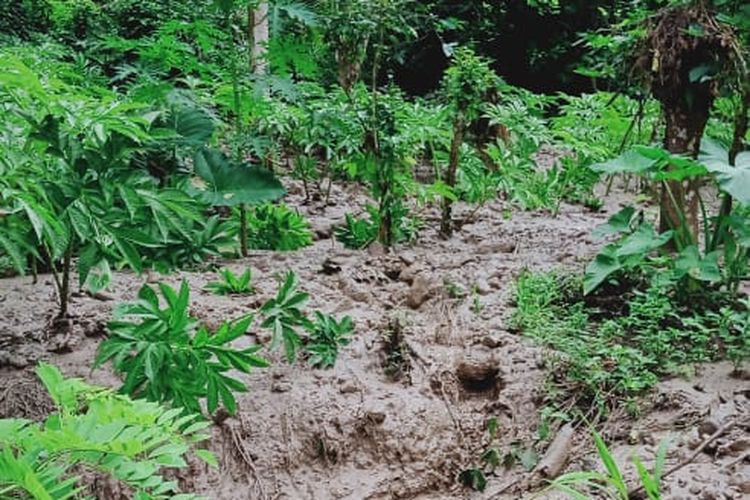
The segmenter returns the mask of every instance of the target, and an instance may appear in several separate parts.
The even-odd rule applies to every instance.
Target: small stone
[[[270,342],[271,342],[273,335],[271,331],[267,329],[264,328],[256,332],[256,338],[259,344],[266,344]]]
[[[423,274],[420,274],[415,277],[410,288],[406,301],[407,306],[413,309],[417,309],[428,300],[431,293],[431,282],[429,278]]]
[[[378,409],[366,409],[365,414],[368,420],[373,423],[378,425],[382,424],[385,420],[386,416],[385,412],[381,409],[377,408]]]
[[[332,275],[341,272],[342,268],[341,264],[337,261],[330,258],[326,258],[322,264],[319,272],[326,275]]]
[[[728,445],[728,449],[733,452],[744,452],[750,449],[750,438],[739,438],[734,441]]]
[[[493,349],[500,347],[505,344],[504,340],[500,335],[494,334],[490,334],[483,337],[481,343],[485,346]]]
[[[342,394],[349,394],[357,392],[358,390],[356,383],[352,380],[346,380],[341,384],[339,388],[339,392]]]
[[[478,278],[475,284],[475,290],[481,295],[487,295],[491,293],[492,289],[484,278]]]
[[[284,381],[275,381],[271,387],[271,392],[279,393],[283,393],[288,392],[293,388],[290,382]]]
[[[416,258],[414,254],[410,252],[405,252],[400,254],[399,253],[399,257],[404,264],[408,266],[410,266],[414,264],[416,260]]]
[[[692,484],[689,488],[689,492],[694,495],[696,495],[700,493],[701,492],[701,488],[700,486],[696,484]]]
[[[698,430],[698,434],[702,436],[709,436],[715,433],[719,428],[718,423],[710,419],[706,419],[699,425]]]
[[[418,263],[412,263],[407,266],[400,271],[398,278],[399,280],[408,284],[412,284],[415,278],[418,274],[424,270],[424,267]]]
[[[316,240],[321,240],[330,239],[333,233],[333,228],[329,221],[311,222],[311,229],[314,235]]]

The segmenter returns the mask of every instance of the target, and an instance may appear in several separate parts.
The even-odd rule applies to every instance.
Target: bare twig
[[[732,420],[720,428],[710,436],[703,441],[695,450],[692,454],[662,474],[661,478],[662,480],[693,462],[703,451],[707,446],[730,430],[736,425],[736,421]],[[628,497],[634,497],[645,487],[641,485],[628,491]]]

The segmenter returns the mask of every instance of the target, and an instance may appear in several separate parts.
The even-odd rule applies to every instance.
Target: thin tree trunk
[[[464,128],[464,120],[463,115],[460,111],[454,122],[453,131],[453,137],[451,145],[448,168],[445,179],[446,184],[452,188],[456,185],[457,170],[460,158],[460,148],[463,140]],[[453,234],[452,213],[452,199],[445,197],[443,200],[443,204],[440,233],[444,238],[448,238]]]
[[[240,205],[240,232],[241,254],[244,258],[248,256],[248,237],[247,214],[247,207],[244,203]]]
[[[700,179],[692,179],[685,181],[666,181],[662,187],[660,209],[660,231],[674,230],[683,243],[698,241],[699,227],[699,208],[700,204],[699,191],[701,183]],[[665,149],[673,154],[683,154],[697,159],[700,148],[700,143],[709,115],[710,101],[705,102],[694,102],[692,107],[681,105],[665,107],[664,113],[666,123],[664,145]]]
[[[251,65],[254,74],[266,74],[268,64],[266,57],[268,43],[270,39],[269,22],[269,6],[268,2],[260,2],[253,13],[253,23]]]

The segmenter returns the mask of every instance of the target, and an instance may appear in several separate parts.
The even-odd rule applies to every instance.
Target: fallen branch
[[[720,428],[710,436],[703,441],[695,450],[692,454],[662,474],[661,478],[662,480],[683,468],[694,461],[703,451],[707,446],[731,429],[736,425],[736,421],[732,420]],[[628,491],[628,497],[635,497],[645,487],[641,485]]]
[[[548,478],[556,477],[566,464],[569,454],[575,432],[574,427],[569,423],[562,427],[548,448],[543,458],[539,463],[537,470],[543,477]]]

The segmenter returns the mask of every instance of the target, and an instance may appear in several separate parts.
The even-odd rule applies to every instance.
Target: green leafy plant
[[[574,499],[583,500],[590,498],[588,493],[595,491],[606,498],[624,500],[632,498],[631,494],[620,468],[600,435],[594,431],[593,438],[599,456],[605,468],[604,472],[585,471],[567,473],[553,480],[546,491],[558,491],[565,494]],[[656,454],[652,472],[648,470],[641,460],[637,456],[633,456],[633,462],[636,468],[641,485],[640,485],[649,500],[661,500],[661,481],[664,470],[669,443],[669,439],[664,439],[660,444]]]
[[[581,289],[581,277],[551,273],[525,273],[519,280],[516,293],[517,310],[513,318],[513,324],[531,338],[553,349],[545,364],[549,372],[548,380],[552,398],[570,403],[572,398],[590,408],[592,404],[604,412],[654,386],[661,376],[684,372],[694,363],[706,362],[731,357],[736,364],[748,358],[742,335],[745,327],[739,314],[740,324],[729,326],[729,316],[743,309],[729,294],[713,291],[684,299],[673,288],[674,282],[652,283],[641,278],[624,282],[624,286],[601,290],[584,297]]]
[[[309,301],[309,294],[297,290],[298,284],[298,278],[296,274],[290,271],[286,275],[275,297],[269,300],[261,307],[260,312],[264,317],[260,327],[271,329],[273,333],[272,347],[276,347],[282,343],[288,362],[293,363],[302,345],[302,338],[298,329],[314,330],[314,325],[305,315],[301,308]]]
[[[380,226],[380,215],[378,209],[371,205],[367,205],[368,217],[356,218],[350,214],[345,215],[345,225],[335,228],[335,235],[337,240],[343,243],[345,247],[353,249],[362,249],[378,239],[378,234]],[[410,214],[407,208],[402,205],[397,206],[393,205],[392,210],[393,224],[391,228],[393,243],[410,243],[417,239],[423,221],[416,215]]]
[[[293,251],[308,246],[312,244],[312,235],[309,224],[302,215],[284,205],[276,205],[266,204],[258,207],[248,215],[248,243],[251,248],[257,249],[281,251]]]
[[[250,165],[237,161],[231,160],[220,151],[204,149],[197,152],[195,158],[195,173],[202,182],[197,183],[194,190],[208,203],[215,206],[239,206],[239,235],[242,255],[247,256],[249,236],[247,206],[276,200],[282,197],[286,192],[280,182],[274,177],[272,173],[260,167]],[[264,244],[262,240],[256,243]],[[260,224],[256,218],[256,225]]]
[[[364,248],[377,239],[378,227],[373,221],[363,218],[356,218],[351,214],[347,213],[345,216],[345,225],[337,227],[335,231],[336,240],[341,242],[345,247],[353,249],[360,249]]]
[[[20,273],[26,270],[25,261],[51,269],[57,291],[61,317],[67,315],[72,273],[76,265],[81,286],[101,287],[110,281],[112,267],[127,266],[140,273],[147,264],[168,267],[172,261],[161,262],[158,251],[192,240],[202,220],[201,205],[179,188],[162,186],[146,172],[132,168],[131,159],[155,139],[150,129],[154,116],[147,112],[145,104],[125,100],[99,88],[95,98],[64,84],[57,86],[38,76],[20,61],[12,57],[3,59],[2,96],[10,102],[8,117],[22,137],[21,144],[11,149],[14,160],[2,166],[5,174],[0,195],[0,206],[9,213],[9,220],[1,223],[11,230],[0,240],[0,244],[12,258]],[[191,260],[207,251],[205,246],[190,253]],[[96,279],[88,280],[92,269],[98,272]],[[23,179],[35,179],[34,185]]]
[[[205,398],[208,412],[214,414],[219,406],[219,400],[230,414],[235,414],[237,407],[233,392],[244,392],[248,389],[241,381],[226,374],[231,368],[247,374],[252,367],[267,367],[268,363],[256,355],[261,346],[238,349],[231,347],[230,343],[245,334],[253,320],[252,314],[234,322],[225,322],[213,333],[188,314],[189,288],[187,282],[183,282],[178,292],[162,282],[158,286],[166,306],[162,307],[157,293],[147,285],[139,290],[138,302],[121,306],[118,310],[115,319],[109,323],[110,337],[100,345],[94,364],[96,368],[111,360],[116,372],[126,376],[120,392],[154,401],[168,401],[190,412],[201,412],[201,400]]]
[[[354,328],[354,324],[348,315],[340,320],[316,310],[314,320],[311,326],[309,339],[304,349],[310,354],[310,361],[313,366],[317,366],[321,368],[328,368],[334,366],[338,355],[339,349],[350,342],[350,336]]]
[[[0,419],[0,493],[7,498],[31,498],[60,500],[79,497],[86,491],[77,475],[88,469],[103,473],[132,488],[135,498],[167,499],[172,498],[198,499],[194,494],[178,494],[176,481],[167,480],[162,474],[163,469],[187,467],[185,457],[191,452],[210,465],[219,466],[215,457],[209,450],[195,448],[196,444],[210,437],[200,431],[211,425],[194,414],[182,415],[180,409],[169,409],[157,403],[131,399],[105,388],[90,385],[77,378],[65,378],[56,367],[42,363],[37,367],[37,373],[57,407],[57,411],[40,423],[19,419]]]
[[[488,62],[474,53],[471,49],[463,47],[455,50],[451,66],[447,69],[442,84],[443,92],[447,99],[453,113],[453,136],[450,148],[448,165],[444,180],[447,185],[452,188],[456,185],[456,177],[460,159],[461,146],[467,126],[479,117],[481,113],[481,107],[488,94],[498,83],[498,77],[491,69]],[[454,201],[451,197],[445,197],[443,201],[441,224],[441,233],[448,238],[453,232],[452,211],[452,205]]]
[[[739,282],[747,271],[750,254],[750,231],[746,218],[742,216],[750,201],[750,165],[742,154],[737,156],[735,168],[727,164],[729,153],[707,139],[703,145],[703,152],[698,161],[672,154],[657,148],[637,147],[610,161],[591,167],[603,173],[630,173],[643,176],[660,183],[665,193],[670,195],[672,183],[689,179],[712,179],[723,194],[722,208],[713,217],[703,213],[703,248],[701,249],[687,210],[674,196],[667,196],[670,212],[680,221],[679,225],[657,235],[653,227],[644,223],[633,226],[633,220],[636,215],[633,209],[626,208],[612,218],[605,229],[607,233],[625,232],[627,236],[605,247],[587,269],[586,293],[590,293],[613,273],[636,264],[645,263],[650,252],[669,243],[678,254],[676,258],[665,261],[673,276],[685,289],[694,290],[701,288],[701,283],[722,283],[735,293]],[[733,207],[732,201],[739,203],[740,207]],[[705,205],[699,201],[705,213]]]
[[[221,281],[209,282],[205,287],[205,289],[217,295],[246,295],[253,294],[255,291],[251,283],[252,275],[251,269],[247,268],[242,274],[238,276],[228,268],[224,268],[220,272]]]

